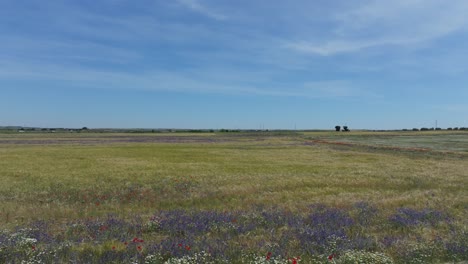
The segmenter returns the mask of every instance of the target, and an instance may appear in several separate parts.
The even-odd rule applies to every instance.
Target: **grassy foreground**
[[[70,261],[81,263],[104,262],[127,263],[222,263],[292,263],[301,261],[305,263],[353,263],[357,259],[370,263],[428,263],[468,261],[468,162],[467,133],[341,133],[321,132],[317,133],[185,134],[135,134],[0,134],[0,224],[5,227],[0,236],[0,262],[17,262],[44,263]]]

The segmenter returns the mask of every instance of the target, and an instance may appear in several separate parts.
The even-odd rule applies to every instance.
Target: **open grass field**
[[[0,235],[0,263],[62,263],[211,263],[359,263],[410,263],[456,263],[468,260],[468,132],[435,131],[431,132],[298,132],[214,133],[122,134],[112,133],[0,134],[0,225],[4,228]]]

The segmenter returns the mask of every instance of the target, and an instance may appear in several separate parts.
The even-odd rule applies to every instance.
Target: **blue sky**
[[[100,0],[61,1],[0,0],[0,125],[13,125],[53,127],[228,128],[245,128],[322,129],[346,124],[351,128],[381,129],[433,127],[436,119],[441,127],[468,126],[468,0],[327,1],[223,0]]]

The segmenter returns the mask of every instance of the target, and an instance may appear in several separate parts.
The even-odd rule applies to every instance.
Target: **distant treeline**
[[[437,127],[439,128],[431,128],[421,127],[423,128],[418,129],[420,128],[416,128],[410,129],[413,131],[429,131],[438,130],[442,130],[444,129]],[[450,131],[453,130],[468,130],[468,128],[462,127],[458,128],[460,127],[453,127],[455,128],[448,127],[450,128],[445,129]],[[409,129],[403,129],[403,131],[409,131],[411,130]]]
[[[295,132],[324,132],[328,130],[314,130],[308,129],[298,130],[276,129],[271,130],[265,129],[211,129],[120,129],[90,128],[86,127],[78,128],[44,128],[30,127],[8,126],[0,127],[0,132],[11,133],[18,132],[23,133],[25,132],[32,133],[87,133],[85,132],[94,133],[250,133],[267,132],[270,134],[279,132],[283,133],[288,132],[288,133]],[[439,127],[435,128],[422,127],[422,128],[403,129],[383,130],[366,130],[369,131],[378,132],[401,131],[439,131],[443,130],[452,131],[468,131],[468,127],[449,127],[444,129]],[[348,126],[335,126],[335,131],[340,132],[340,131],[347,132],[351,131]],[[360,131],[366,131],[365,129]]]

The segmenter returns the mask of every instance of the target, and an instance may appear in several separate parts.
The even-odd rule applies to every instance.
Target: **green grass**
[[[186,239],[200,251],[206,249],[202,236],[216,244],[216,237],[230,238],[230,251],[224,253],[241,263],[245,248],[254,248],[261,261],[270,249],[281,255],[282,250],[301,252],[304,262],[328,263],[327,254],[338,253],[338,263],[347,263],[346,259],[378,258],[373,252],[381,252],[401,263],[421,263],[466,260],[462,250],[466,245],[468,210],[468,155],[465,150],[468,136],[466,132],[430,132],[378,133],[355,131],[348,133],[322,132],[293,133],[289,132],[274,133],[164,134],[71,133],[41,134],[0,134],[0,225],[9,231],[0,231],[0,241],[16,241],[13,247],[0,243],[0,262],[13,256],[31,261],[40,255],[48,262],[67,261],[72,255],[84,262],[99,263],[108,256],[116,256],[121,252],[127,259],[134,255],[143,258],[150,254],[165,253],[149,247],[166,240],[176,244],[178,239]],[[311,212],[320,213],[320,209],[313,209],[312,204],[322,204],[336,210],[342,209],[355,219],[360,219],[359,201],[378,209],[378,215],[365,215],[365,221],[346,230],[352,245],[359,249],[359,237],[372,241],[363,251],[337,251],[326,248],[318,255],[311,254],[297,243],[308,241],[306,237],[292,239],[277,249],[273,245],[282,241],[282,234],[295,234],[294,224],[277,227],[270,222],[263,227],[262,212],[273,212],[278,218],[292,213],[306,219]],[[219,227],[197,237],[184,236],[184,231],[167,234],[171,228],[148,230],[138,224],[136,219],[148,222],[155,214],[183,209],[181,215],[212,210],[236,214],[240,221],[250,221],[258,227],[250,232],[229,233],[229,228],[238,224],[218,222]],[[42,220],[49,225],[45,231],[63,246],[59,257],[53,260],[55,244],[42,241],[36,245],[27,238],[33,235],[14,227],[27,227],[37,225],[36,220]],[[406,207],[416,220],[421,213],[434,212],[435,224],[396,224],[389,219]],[[132,236],[144,237],[146,249],[137,254],[135,247],[127,247],[116,237],[125,232],[127,242]],[[108,215],[132,222],[129,232],[121,222],[114,222],[101,231]],[[328,246],[336,237],[318,239],[322,246]],[[332,224],[336,215],[330,213],[321,225]],[[68,239],[83,238],[85,242],[66,243]],[[387,238],[395,243],[385,244]]]
[[[228,136],[224,135],[172,135],[178,137],[206,137],[230,140],[216,143],[114,143],[83,145],[78,144],[79,140],[93,138],[97,139],[117,136],[106,134],[42,134],[0,135],[0,140],[26,141],[35,139],[78,140],[73,142],[46,144],[8,144],[4,142],[0,147],[0,224],[10,224],[38,219],[69,219],[103,215],[113,212],[124,216],[129,213],[149,214],[159,209],[189,208],[212,209],[244,209],[259,205],[274,205],[293,210],[300,210],[310,204],[319,202],[337,206],[345,206],[364,199],[381,207],[390,209],[402,206],[447,208],[459,214],[467,214],[462,210],[468,203],[468,157],[454,158],[450,156],[433,158],[426,154],[401,155],[396,151],[370,152],[365,148],[339,147],[328,144],[304,145],[312,138],[323,138],[377,145],[376,141],[383,141],[393,145],[412,147],[411,142],[428,141],[427,136],[420,133],[411,135],[411,140],[402,135],[382,136],[377,133],[359,133],[346,135],[320,132],[316,134],[271,136],[245,135]],[[453,151],[466,142],[467,134],[443,134],[430,136],[440,138],[445,144],[433,143],[438,146],[437,150],[451,142],[447,149]],[[141,137],[143,135],[119,134],[123,138]],[[156,134],[151,137],[158,137],[166,135]]]

